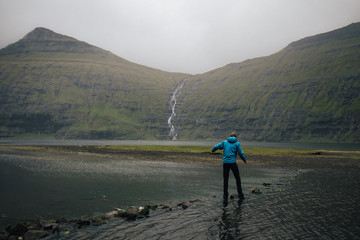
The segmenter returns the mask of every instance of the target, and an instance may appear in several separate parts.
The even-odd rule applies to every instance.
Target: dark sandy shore
[[[205,164],[221,164],[222,156],[220,152],[213,153],[207,152],[178,152],[156,151],[142,150],[144,151],[138,151],[123,149],[110,148],[98,146],[56,146],[52,145],[50,146],[7,146],[4,148],[15,148],[24,150],[37,151],[73,152],[82,153],[107,155],[111,157],[114,156],[126,159],[134,159],[152,161],[160,161]],[[294,168],[318,168],[344,166],[349,166],[360,167],[360,151],[322,151],[320,152],[314,152],[306,154],[298,154],[294,153],[282,154],[263,154],[245,153],[247,158],[247,165],[258,166],[268,166]],[[243,162],[239,158],[238,163]]]

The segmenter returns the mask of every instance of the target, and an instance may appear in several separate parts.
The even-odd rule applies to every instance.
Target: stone
[[[95,218],[93,219],[92,220],[92,225],[95,226],[99,226],[104,224],[108,222],[104,219],[100,218]]]
[[[101,216],[95,216],[91,217],[91,224],[94,226],[98,226],[106,223],[109,218],[103,215],[99,215]],[[112,215],[113,218],[116,215]],[[117,210],[116,212],[118,213]]]
[[[168,207],[164,208],[165,212],[166,212],[172,211],[172,208],[167,206]]]
[[[88,226],[92,223],[91,222],[90,220],[82,220],[79,222],[80,228],[83,226]]]
[[[137,208],[131,208],[126,211],[129,213],[137,213],[139,209]]]
[[[119,211],[115,210],[107,213],[106,212],[106,216],[111,217],[117,216],[119,213]]]
[[[265,182],[264,181],[263,186],[267,187],[271,185],[271,183]]]
[[[44,230],[50,231],[54,231],[54,229],[58,229],[58,224],[56,223],[46,223],[44,226]]]
[[[8,239],[9,236],[7,236],[9,235],[3,232],[0,232],[0,240],[4,240]]]
[[[158,205],[153,204],[151,205],[150,206],[151,210],[156,210],[158,206]]]
[[[255,194],[261,194],[261,190],[255,187],[253,187],[252,189],[251,187],[251,192]]]
[[[49,232],[42,230],[31,230],[27,231],[24,235],[24,239],[27,240],[33,240],[43,238],[49,235]]]
[[[169,206],[161,204],[162,205],[160,205],[156,208],[160,209],[164,209],[169,208]]]
[[[118,215],[116,216],[123,218],[124,218],[129,221],[136,220],[136,219],[138,216],[138,209],[136,208],[131,208],[131,209],[119,211]]]
[[[43,227],[39,220],[32,222],[27,225],[29,231],[30,230],[42,230],[43,228]]]
[[[150,206],[148,205],[144,207],[140,207],[138,213],[140,214],[138,215],[144,216],[148,216],[150,212]]]
[[[67,219],[63,217],[62,217],[58,219],[57,218],[56,223],[62,224],[67,223]]]
[[[190,202],[183,202],[181,206],[182,206],[183,209],[186,209],[192,205]]]
[[[230,197],[230,199],[234,199],[238,197],[238,194],[231,194]]]
[[[16,225],[11,227],[11,226],[7,228],[7,231],[12,235],[23,236],[26,231],[28,231],[28,229],[26,225],[22,223],[17,223]]]

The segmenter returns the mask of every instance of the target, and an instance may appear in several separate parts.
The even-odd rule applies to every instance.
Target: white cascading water
[[[173,124],[172,123],[172,119],[176,116],[175,109],[177,102],[177,98],[178,98],[185,83],[189,78],[186,78],[178,85],[173,94],[170,100],[171,114],[168,120],[168,125],[170,129],[169,136],[172,137],[172,140],[176,140],[177,138],[177,133]]]

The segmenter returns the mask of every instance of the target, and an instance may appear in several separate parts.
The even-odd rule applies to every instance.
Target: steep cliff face
[[[26,133],[51,135],[68,138],[124,138],[128,139],[151,138],[165,138],[169,132],[166,123],[166,115],[170,112],[167,105],[170,89],[188,75],[184,74],[169,73],[132,63],[101,49],[67,36],[61,35],[43,28],[37,28],[19,41],[0,50],[0,77],[1,91],[0,100],[1,104],[0,115],[0,136],[7,137]]]
[[[246,140],[287,141],[321,141],[360,142],[360,24],[356,23],[335,31],[311,37],[292,43],[283,50],[271,56],[250,60],[240,63],[234,63],[201,75],[194,76],[187,82],[179,99],[179,109],[174,123],[179,126],[179,137],[184,138],[222,138],[233,130],[237,131],[242,139]]]

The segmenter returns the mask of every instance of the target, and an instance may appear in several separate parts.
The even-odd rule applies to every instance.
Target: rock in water
[[[252,189],[251,187],[251,192],[255,194],[261,194],[262,193],[261,190],[255,187],[253,187]]]
[[[230,197],[230,199],[234,199],[238,197],[238,194],[231,194]]]
[[[7,231],[12,235],[23,236],[26,231],[27,233],[28,229],[25,224],[21,223],[17,223],[15,226],[11,227],[11,226],[7,228]]]
[[[24,239],[27,240],[40,239],[45,237],[49,235],[49,232],[42,230],[31,230],[27,231],[24,235]]]

